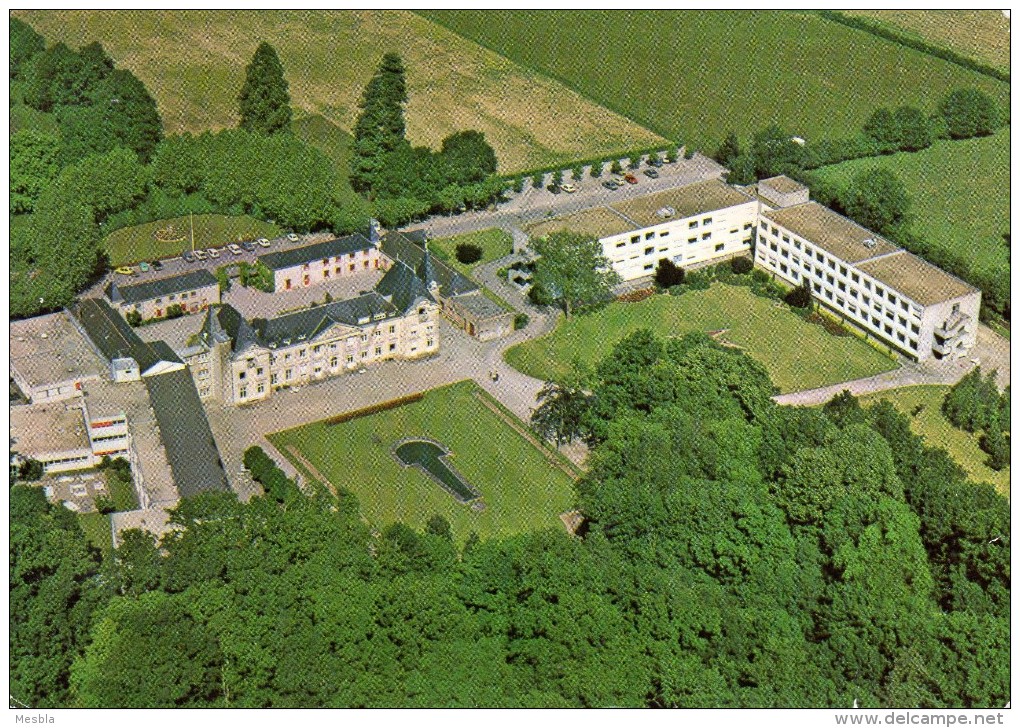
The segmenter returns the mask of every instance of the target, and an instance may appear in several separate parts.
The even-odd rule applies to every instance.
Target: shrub
[[[484,252],[481,246],[469,243],[459,243],[455,249],[455,253],[457,260],[461,263],[466,265],[475,263],[481,260]]]
[[[614,159],[611,164],[611,173],[616,175],[621,174],[623,170],[621,162],[617,159]]]
[[[731,260],[731,269],[734,274],[743,275],[750,273],[753,268],[753,263],[751,259],[747,257],[738,257]]]
[[[126,320],[131,326],[136,327],[142,324],[142,317],[139,311],[135,310],[130,310],[126,315]]]
[[[571,177],[573,181],[580,181],[583,175],[583,168],[581,165],[577,165],[572,168],[571,173]]]
[[[520,176],[518,176],[513,179],[512,188],[515,193],[520,193],[523,191],[525,183],[524,178]]]
[[[544,174],[540,173],[537,173],[532,176],[531,180],[533,188],[537,189],[541,189],[543,185]]]
[[[398,398],[329,418],[325,420],[325,424],[330,425],[337,425],[358,418],[395,408],[403,405],[419,401],[423,398],[424,394],[420,392],[414,394]]]
[[[598,161],[591,164],[590,168],[589,173],[592,178],[597,178],[601,176],[605,168],[606,162],[602,161]]]
[[[23,481],[35,481],[40,479],[44,473],[44,466],[40,461],[30,458],[26,458],[20,465],[18,469],[18,478]]]
[[[811,304],[811,293],[809,288],[805,285],[801,285],[789,292],[784,299],[787,304],[795,308],[807,309]]]
[[[169,320],[170,319],[174,319],[180,317],[184,315],[185,311],[183,306],[179,304],[171,304],[166,311],[165,318]]]
[[[689,160],[693,158],[694,154],[694,153],[693,149],[688,148],[684,150],[684,155],[683,155],[685,160]]]
[[[513,322],[513,326],[514,330],[524,329],[530,322],[530,318],[528,314],[524,313],[519,313],[515,315]]]
[[[665,290],[677,285],[684,283],[685,274],[683,269],[677,266],[669,258],[662,258],[658,262],[654,278],[656,284]]]
[[[563,180],[563,170],[556,170],[552,176],[552,183],[558,186],[562,184]]]

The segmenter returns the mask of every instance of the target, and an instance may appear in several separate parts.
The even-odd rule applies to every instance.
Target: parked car
[[[182,256],[184,261],[188,263],[194,263],[197,259],[195,254],[190,251],[185,251]]]
[[[608,180],[603,182],[602,181],[602,186],[610,190],[616,190],[621,186],[613,180]]]
[[[610,178],[610,181],[614,183],[618,186],[623,186],[625,182],[624,178],[617,175],[615,175]]]
[[[206,260],[208,257],[207,253],[204,250],[198,249],[194,251],[194,256],[197,260],[202,261]]]
[[[558,194],[562,191],[560,186],[555,184],[549,184],[546,189],[553,194]]]
[[[254,242],[250,241],[245,241],[241,243],[241,247],[246,251],[251,252],[256,250],[256,246]]]
[[[630,184],[638,184],[638,178],[634,175],[628,172],[624,177],[625,181]]]
[[[139,268],[141,272],[149,272],[150,268],[149,264],[148,263],[143,261],[139,263]]]
[[[210,258],[219,258],[220,254],[219,250],[215,248],[210,248],[206,250],[206,252]]]
[[[137,275],[137,273],[132,267],[128,266],[123,266],[115,269],[115,273],[123,275]]]
[[[649,168],[644,170],[644,174],[650,178],[655,179],[659,177],[659,174],[657,170],[653,168]]]
[[[164,267],[160,260],[155,260],[150,263],[152,270],[157,271],[161,271]]]
[[[269,240],[265,238],[261,238],[256,241],[257,245],[264,248],[268,248],[271,244]]]
[[[572,194],[578,191],[579,188],[573,184],[569,183],[562,185],[562,191]]]
[[[648,160],[648,165],[658,168],[663,166],[663,160],[656,156],[652,157]]]
[[[240,246],[234,243],[232,243],[227,246],[227,248],[232,255],[239,255],[243,252]]]
[[[292,232],[292,233],[287,234],[287,239],[292,243],[298,242],[300,239],[298,235]]]

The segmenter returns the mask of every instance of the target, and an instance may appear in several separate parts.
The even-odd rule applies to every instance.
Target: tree
[[[995,102],[989,95],[975,88],[963,88],[952,91],[943,98],[939,108],[949,136],[954,139],[958,139],[989,135],[994,132],[999,123],[999,111]]]
[[[448,172],[446,176],[449,183],[461,186],[479,182],[496,173],[498,164],[494,150],[487,142],[483,133],[471,130],[454,133],[448,136],[442,142],[440,154]]]
[[[612,287],[621,280],[602,253],[602,246],[595,237],[558,230],[533,242],[532,247],[540,257],[535,262],[533,280],[563,306],[568,319],[574,307],[603,300],[611,294]]]
[[[92,43],[75,52],[62,43],[58,43],[33,57],[27,71],[24,97],[25,103],[34,108],[48,112],[62,106],[81,106],[91,104],[102,80],[113,70],[113,63],[99,43]]]
[[[823,405],[823,412],[838,426],[842,428],[850,424],[864,423],[865,419],[865,414],[858,401],[848,390],[843,390]]]
[[[541,189],[543,186],[544,174],[540,173],[535,173],[531,178],[532,187],[535,189]]]
[[[990,455],[985,463],[992,469],[999,471],[1010,466],[1010,438],[1004,434],[1002,425],[996,419],[989,423],[989,427],[980,442],[981,449]]]
[[[9,77],[12,81],[22,76],[31,60],[45,49],[45,40],[31,26],[16,18],[10,17],[9,23],[10,63]]]
[[[74,292],[80,290],[98,267],[101,259],[99,248],[100,238],[92,208],[81,198],[86,191],[75,188],[68,178],[59,178],[46,189],[40,197],[31,220],[31,234],[34,240],[34,263]]]
[[[930,146],[933,138],[930,124],[927,116],[918,109],[910,106],[903,106],[896,109],[893,115],[898,134],[897,141],[898,148],[905,151],[919,151]]]
[[[658,262],[655,272],[654,279],[656,284],[664,290],[683,283],[685,274],[683,269],[677,266],[669,258],[661,258]]]
[[[39,480],[45,472],[43,464],[39,461],[29,457],[24,459],[19,466],[17,472],[17,476],[20,481],[30,482]]]
[[[804,160],[804,148],[792,141],[791,135],[776,125],[772,125],[752,135],[749,153],[754,168],[755,174],[758,179],[784,174],[795,174],[802,169]]]
[[[622,165],[619,159],[614,159],[611,163],[611,174],[618,175],[622,173],[623,169]]]
[[[906,192],[905,187],[896,174],[887,168],[878,167],[858,173],[853,177],[847,190],[840,198],[840,203],[848,216],[864,227],[879,233],[889,235],[906,221],[910,209],[911,201]]]
[[[741,256],[732,259],[731,264],[731,269],[734,274],[743,275],[750,273],[753,268],[753,261],[748,257]]]
[[[81,200],[91,208],[97,222],[102,222],[110,215],[132,207],[146,195],[148,177],[148,169],[142,165],[134,152],[124,147],[118,147],[107,153],[89,157],[67,168],[61,173],[58,184],[81,191]]]
[[[803,284],[791,290],[783,299],[791,307],[804,309],[811,305],[812,297],[810,288],[807,284]]]
[[[590,165],[589,173],[592,178],[599,178],[603,173],[607,162],[601,161],[595,161]]]
[[[351,183],[355,190],[362,191],[371,190],[379,173],[385,168],[390,156],[406,143],[405,136],[404,106],[407,101],[405,70],[400,56],[394,53],[386,53],[383,57],[380,67],[366,86],[359,104],[361,111],[355,123],[353,156],[351,166]]]
[[[482,259],[484,251],[481,246],[469,243],[461,243],[456,246],[455,253],[458,261],[466,265],[478,262]]]
[[[539,404],[531,415],[531,424],[543,438],[559,445],[572,442],[575,438],[584,434],[583,423],[590,405],[590,396],[582,387],[577,377],[572,377],[562,382],[547,381],[536,395],[536,400]]]
[[[738,138],[735,133],[730,131],[714,155],[715,160],[724,166],[730,167],[735,159],[741,155],[741,151]]]
[[[282,132],[289,132],[292,113],[290,105],[289,86],[284,76],[284,71],[275,49],[266,42],[262,42],[256,50],[251,62],[246,68],[246,77],[239,96],[240,127],[246,130],[266,135]]]
[[[59,141],[56,137],[29,130],[15,132],[10,138],[10,211],[14,214],[31,212],[42,191],[59,174]]]
[[[895,151],[899,148],[901,139],[901,129],[896,115],[887,108],[881,107],[872,113],[866,122],[862,130],[865,135],[876,145],[876,151],[882,154],[887,154]]]

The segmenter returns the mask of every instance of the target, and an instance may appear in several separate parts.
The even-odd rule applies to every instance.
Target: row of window
[[[197,291],[193,291],[189,292],[184,292],[179,294],[179,299],[183,301],[188,299],[197,297]],[[169,301],[173,301],[177,300],[177,294],[169,294],[168,299]],[[155,304],[162,304],[162,298],[156,298],[154,301]],[[137,309],[137,305],[135,308]]]

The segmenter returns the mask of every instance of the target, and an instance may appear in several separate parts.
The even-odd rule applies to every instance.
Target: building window
[[[825,290],[825,295],[827,299],[832,300],[833,296],[832,292],[829,288]]]
[[[645,233],[645,240],[654,239],[655,235],[654,231],[650,232]]]
[[[665,237],[669,236],[670,232],[668,230],[666,231],[660,231],[659,233],[659,237]]]
[[[352,355],[347,355],[345,360],[347,364],[352,364],[354,361],[354,356]]]
[[[631,236],[630,241],[632,243],[637,243],[640,239],[640,235],[635,235]]]
[[[338,364],[338,357],[333,355],[330,359],[330,367],[332,368],[336,368]]]
[[[616,248],[620,248],[625,247],[626,244],[625,241],[619,241],[621,242],[617,242],[615,246]]]
[[[839,290],[844,291],[846,290],[846,285],[844,282],[840,281],[841,282],[838,282],[837,286]]]
[[[396,350],[396,343],[390,343],[389,346],[389,351],[391,352]]]
[[[910,326],[911,331],[915,334],[919,334],[919,328],[917,324],[912,323]]]
[[[771,231],[772,235],[776,236],[780,233],[779,232],[777,227],[773,225],[771,228]]]
[[[720,243],[715,245],[714,250],[717,252],[722,251],[724,247],[724,243]]]
[[[751,228],[752,226],[753,225],[749,222],[745,222],[743,226],[743,229],[746,230]]]
[[[644,250],[644,255],[650,255],[654,253],[654,247],[646,247]]]
[[[300,349],[299,351],[299,355],[301,358],[305,358],[307,353],[307,349]]]
[[[789,250],[785,248],[784,248],[780,251],[783,258],[789,258]]]
[[[242,371],[243,372],[239,372],[238,377],[239,380],[244,380],[246,377],[246,372]]]
[[[713,220],[711,217],[707,217],[702,220],[702,225],[711,225]]]
[[[826,282],[830,284],[830,285],[834,284],[834,277],[830,274],[826,274],[825,279],[826,277]]]
[[[271,376],[271,384],[277,384],[278,382],[278,374],[274,372]]]
[[[781,263],[779,267],[780,267],[780,269],[784,274],[788,272],[788,268],[786,264],[785,263]]]
[[[855,283],[859,283],[859,276],[856,272],[852,272],[850,278],[851,276],[851,280]]]
[[[382,347],[378,346],[374,348],[374,353],[376,356],[381,355],[382,351]]]
[[[264,369],[262,367],[258,367],[256,371],[256,375],[261,377],[264,373]]]
[[[892,329],[891,325],[886,324],[885,326],[884,324],[884,331],[888,334],[892,334]]]
[[[816,258],[818,262],[824,262],[825,258],[823,254],[820,252],[816,252]]]
[[[784,234],[782,237],[783,242],[788,243],[790,242],[790,238],[789,235]]]
[[[696,236],[694,237],[689,237],[688,239],[688,243],[691,244],[696,244],[698,240]]]
[[[698,227],[698,221],[693,221],[689,223],[689,229],[694,229]]]
[[[819,283],[815,282],[814,284],[813,282],[813,289],[816,293],[820,293],[821,291],[821,287]]]
[[[643,270],[650,270],[654,267],[652,263],[648,263],[643,266]]]
[[[433,347],[434,343],[434,339],[429,338],[426,342],[426,347]]]
[[[898,322],[901,327],[906,327],[907,323],[906,319],[901,316],[897,317]]]
[[[918,348],[917,345],[917,341],[912,339],[909,342],[910,349],[911,348],[915,350]]]
[[[769,249],[773,251],[778,251],[778,245],[774,242],[770,242],[769,245]]]
[[[239,390],[239,398],[243,399],[247,397],[247,392],[246,387],[242,386]]]
[[[257,393],[260,394],[264,394],[265,390],[265,386],[264,383],[259,383],[257,386]]]
[[[712,234],[711,232],[707,232],[702,234],[701,239],[703,240],[707,240],[711,238]]]

